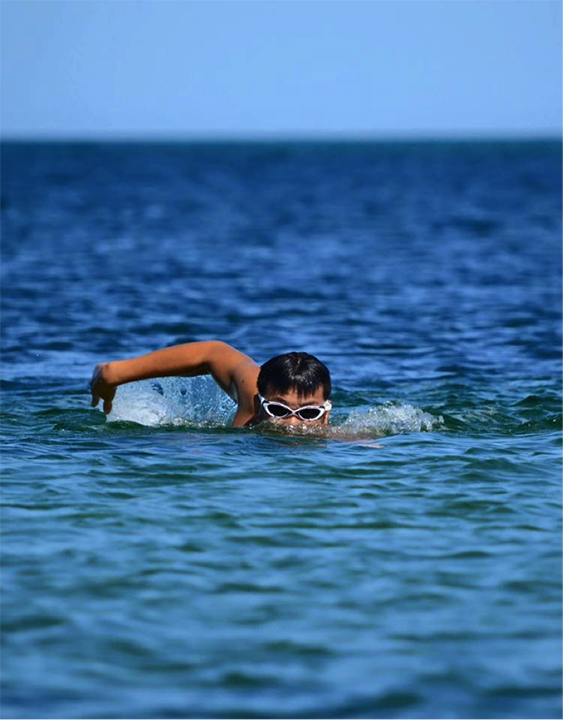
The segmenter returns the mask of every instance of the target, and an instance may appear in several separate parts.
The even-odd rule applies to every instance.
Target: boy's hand
[[[116,387],[108,382],[107,375],[107,364],[99,364],[95,367],[90,384],[90,388],[92,395],[92,407],[97,406],[101,398],[103,401],[103,409],[104,413],[109,414],[112,408],[112,402],[116,393]]]

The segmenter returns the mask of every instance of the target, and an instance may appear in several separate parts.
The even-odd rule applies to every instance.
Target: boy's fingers
[[[104,413],[108,414],[110,413],[112,408],[112,404],[111,400],[104,400],[103,407],[103,409]]]
[[[98,406],[97,405],[100,399],[98,396],[94,395],[92,395],[92,399],[91,403],[92,407]]]

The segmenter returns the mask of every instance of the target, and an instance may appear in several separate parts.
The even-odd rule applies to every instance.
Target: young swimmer
[[[102,400],[104,413],[110,413],[117,386],[144,379],[172,376],[190,377],[210,374],[218,385],[237,403],[237,410],[232,423],[232,427],[252,427],[264,421],[293,425],[304,423],[315,426],[328,424],[332,404],[329,399],[331,392],[331,380],[328,368],[314,356],[301,352],[292,352],[277,356],[260,366],[249,357],[221,341],[202,341],[166,348],[140,357],[96,365],[90,385],[93,407]]]

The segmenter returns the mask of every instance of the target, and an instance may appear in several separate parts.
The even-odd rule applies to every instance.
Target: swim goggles
[[[279,402],[273,401],[267,401],[261,394],[257,394],[260,402],[266,413],[271,417],[279,419],[286,418],[294,415],[304,421],[310,421],[319,419],[328,411],[332,408],[332,402],[328,399],[322,406],[312,405],[304,406],[294,410]]]

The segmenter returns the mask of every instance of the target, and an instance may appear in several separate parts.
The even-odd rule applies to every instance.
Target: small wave
[[[205,376],[193,378],[162,378],[157,381],[147,380],[124,385],[118,388],[111,412],[107,417],[108,422],[128,421],[151,427],[162,426],[197,426],[216,425],[223,426],[230,425],[236,409],[235,403],[219,388],[211,378]]]
[[[561,431],[563,424],[563,414],[559,413],[538,419],[527,420],[522,422],[512,430],[512,432],[519,433],[535,433],[545,431]]]
[[[379,436],[410,432],[420,432],[431,431],[444,426],[444,420],[442,416],[434,416],[413,405],[389,401],[380,406],[365,409],[353,410],[339,428],[348,432],[367,433]]]

